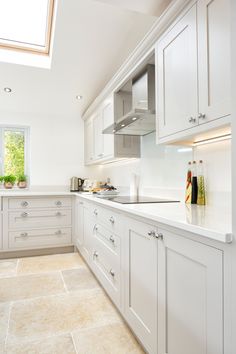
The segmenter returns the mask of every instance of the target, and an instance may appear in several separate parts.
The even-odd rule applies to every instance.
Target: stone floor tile
[[[120,316],[105,294],[100,290],[96,289],[94,290],[76,291],[55,296],[38,298],[15,303],[12,306],[8,337],[10,342],[26,340],[33,340],[52,335],[58,335],[71,332],[77,329],[86,328],[113,323],[122,322]]]
[[[60,293],[65,292],[64,285],[60,273],[40,274],[2,278],[0,280],[0,302],[6,302],[19,300],[41,296],[56,294]]]
[[[4,342],[5,341],[8,325],[9,316],[10,306],[9,304],[0,304],[0,343]]]
[[[78,353],[81,354],[106,354],[110,353],[115,354],[141,354],[145,353],[133,336],[130,331],[125,324],[111,324],[96,328],[81,330],[73,333],[74,342]]]
[[[0,278],[2,277],[6,277],[16,275],[17,265],[18,260],[16,259],[3,259],[5,260],[0,260]]]
[[[61,336],[56,336],[47,338],[37,341],[21,343],[13,344],[15,343],[10,343],[7,345],[6,354],[76,354],[75,348],[72,340],[71,335],[65,335]]]
[[[78,290],[83,290],[96,288],[100,287],[96,279],[89,269],[80,267],[82,268],[69,270],[62,271],[63,278],[67,288],[69,291]]]
[[[81,257],[78,253],[68,253],[64,254],[61,254],[45,256],[29,257],[20,259],[18,267],[18,274],[22,274],[39,273],[54,271],[77,268],[85,264]]]

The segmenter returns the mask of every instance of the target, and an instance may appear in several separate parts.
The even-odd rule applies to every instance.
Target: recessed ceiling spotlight
[[[125,124],[121,124],[121,127],[125,127]]]
[[[11,93],[12,91],[12,89],[8,87],[5,87],[4,90],[6,93]]]
[[[134,121],[138,119],[135,117],[132,118],[133,122]]]
[[[84,97],[81,95],[77,95],[76,98],[78,100],[80,100]]]
[[[116,131],[114,128],[112,132],[115,133]]]

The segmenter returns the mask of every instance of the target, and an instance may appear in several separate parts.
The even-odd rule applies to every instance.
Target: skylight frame
[[[11,40],[5,40],[1,38],[0,39],[0,49],[4,49],[16,51],[25,52],[33,54],[48,55],[50,54],[50,50],[52,39],[52,32],[54,16],[55,8],[55,4],[56,0],[48,0],[47,22],[46,29],[46,35],[45,46],[36,45],[17,41]]]

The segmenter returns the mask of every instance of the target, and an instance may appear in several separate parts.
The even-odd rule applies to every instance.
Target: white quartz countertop
[[[231,243],[233,238],[232,233],[231,209],[209,206],[187,205],[183,203],[167,203],[135,204],[121,204],[90,195],[78,194],[77,195],[87,200],[89,200],[105,206],[114,208],[121,211],[155,221],[164,224],[197,234],[204,237],[226,243]]]
[[[194,233],[207,238],[226,243],[230,243],[233,239],[232,232],[232,214],[230,208],[226,208],[207,206],[187,205],[183,203],[166,203],[134,204],[120,204],[104,199],[99,198],[89,193],[80,193],[58,190],[42,190],[38,191],[28,190],[19,190],[4,190],[0,191],[0,197],[22,197],[45,196],[79,196],[87,200],[92,201],[104,206],[109,207],[154,221]]]

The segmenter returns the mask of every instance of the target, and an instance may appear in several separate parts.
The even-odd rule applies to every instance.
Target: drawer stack
[[[93,217],[93,233],[91,243],[91,249],[92,253],[91,266],[94,272],[116,305],[120,308],[121,304],[121,241],[120,236],[122,228],[121,220],[119,214],[105,208],[95,206],[91,205],[90,213]]]
[[[41,248],[62,246],[67,245],[71,245],[72,241],[72,202],[71,197],[61,196],[57,196],[55,197],[36,197],[18,198],[14,197],[10,198],[5,198],[4,209],[4,215],[6,222],[6,226],[5,231],[8,235],[8,242],[7,247],[9,250]]]

